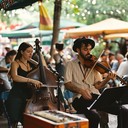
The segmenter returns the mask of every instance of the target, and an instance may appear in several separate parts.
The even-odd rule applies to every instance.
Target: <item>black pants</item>
[[[98,128],[98,125],[100,121],[100,116],[96,110],[88,110],[87,107],[89,107],[94,101],[97,97],[97,95],[93,95],[93,96],[92,100],[85,100],[83,97],[74,99],[73,103],[72,104],[75,109],[76,110],[78,114],[84,114],[89,121],[89,128]]]
[[[93,96],[92,100],[85,100],[83,97],[74,99],[73,103],[72,104],[75,109],[78,112],[76,113],[83,114],[88,118],[89,122],[89,128],[98,128],[98,125],[100,121],[100,116],[96,110],[92,110],[88,110],[87,107],[89,107],[94,101],[97,97],[97,95],[93,95]],[[128,116],[128,109],[127,109],[119,104],[119,103],[116,102],[108,106],[102,107],[103,106],[99,106],[99,109],[96,109],[99,111],[101,111],[116,115],[118,116],[118,128],[128,128],[128,120],[127,122]]]

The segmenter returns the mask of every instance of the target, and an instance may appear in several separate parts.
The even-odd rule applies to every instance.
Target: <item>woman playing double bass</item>
[[[40,81],[30,78],[25,77],[35,68],[35,65],[30,62],[31,59],[33,54],[33,47],[29,43],[23,42],[19,47],[15,60],[12,62],[10,71],[10,75],[13,81],[13,86],[10,92],[9,97],[7,101],[7,109],[10,119],[12,126],[12,128],[16,128],[17,123],[20,122],[23,124],[23,114],[25,110],[26,102],[27,99],[31,97],[30,91],[27,85],[27,83],[31,83],[36,87],[34,88],[39,88],[43,86],[43,85]]]

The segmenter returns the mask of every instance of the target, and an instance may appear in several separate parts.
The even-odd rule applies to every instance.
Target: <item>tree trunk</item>
[[[58,42],[59,33],[60,19],[61,14],[62,0],[55,0],[54,12],[53,23],[53,34],[51,46],[50,53],[51,57],[53,57],[54,51],[54,45],[57,41]]]

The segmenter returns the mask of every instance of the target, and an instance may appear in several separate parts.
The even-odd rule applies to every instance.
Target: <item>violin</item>
[[[109,72],[112,72],[110,68],[110,65],[106,62],[105,61],[101,62],[97,61],[98,60],[96,56],[89,54],[91,55],[88,55],[84,62],[84,65],[88,68],[93,68],[102,74]],[[120,77],[117,75],[115,76],[120,80],[122,84],[127,84],[125,80],[124,80]]]

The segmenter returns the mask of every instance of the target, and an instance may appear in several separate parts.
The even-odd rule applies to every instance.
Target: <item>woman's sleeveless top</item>
[[[26,98],[30,98],[32,95],[31,89],[29,88],[27,82],[15,82],[14,80],[13,85],[13,86],[10,92],[10,95],[16,96],[18,98],[23,98],[23,96],[26,100]],[[20,65],[19,65],[17,73],[19,73],[17,74],[24,77],[28,77],[27,76],[34,68],[35,67],[30,64],[32,68],[32,70],[30,71],[26,71],[22,69]]]

